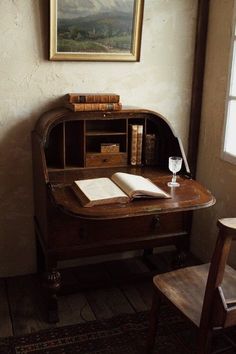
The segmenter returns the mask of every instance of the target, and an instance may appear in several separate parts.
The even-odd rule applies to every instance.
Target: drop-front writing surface
[[[171,188],[166,185],[171,178],[171,174],[167,171],[165,172],[152,168],[146,168],[120,167],[120,168],[92,170],[88,169],[80,173],[80,171],[70,171],[67,173],[50,172],[49,175],[52,187],[52,194],[56,204],[69,214],[82,217],[98,219],[119,218],[131,217],[135,215],[141,215],[172,212],[187,211],[196,208],[203,208],[212,205],[212,194],[197,182],[187,177],[179,176],[178,180],[180,184],[180,188]],[[166,198],[144,199],[134,200],[126,204],[104,205],[95,206],[91,208],[85,208],[79,203],[78,199],[72,190],[71,185],[75,179],[80,179],[106,177],[110,177],[114,171],[121,171],[131,173],[136,173],[150,179],[155,183],[163,190],[171,195],[171,198],[165,199]]]
[[[125,109],[121,111],[109,112],[80,112],[74,113],[64,108],[47,111],[39,120],[32,134],[33,152],[35,208],[35,226],[39,249],[38,253],[43,256],[39,263],[44,265],[48,274],[48,288],[51,289],[49,316],[52,321],[57,320],[56,302],[52,287],[56,292],[60,286],[60,276],[56,269],[58,261],[80,257],[137,249],[144,249],[167,245],[175,245],[177,249],[187,251],[189,242],[189,234],[191,223],[191,211],[200,208],[208,207],[214,204],[214,197],[203,186],[191,179],[186,158],[180,141],[174,134],[167,121],[157,113],[146,110],[136,109]],[[101,177],[109,177],[117,171],[137,174],[149,178],[173,197],[169,199],[136,200],[126,204],[99,205],[89,208],[83,208],[70,187],[74,180]],[[143,142],[141,156],[141,164],[136,166],[130,164],[131,145],[129,127],[134,124],[143,126]],[[178,189],[170,189],[166,184],[171,178],[171,174],[168,170],[168,157],[172,155],[182,156],[184,162],[178,178],[181,185]],[[149,165],[145,159],[146,139],[147,134],[156,137],[155,160]],[[101,153],[101,144],[117,144],[119,151],[115,153]]]

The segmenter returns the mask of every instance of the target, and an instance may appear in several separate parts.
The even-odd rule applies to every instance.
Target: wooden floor
[[[80,284],[81,291],[71,294],[64,294],[59,297],[60,322],[55,325],[49,324],[45,321],[45,310],[43,304],[43,298],[38,275],[31,275],[16,277],[5,279],[0,279],[0,336],[5,337],[15,335],[20,335],[55,326],[61,326],[84,322],[99,319],[105,319],[123,313],[133,313],[139,311],[149,310],[151,305],[152,293],[152,277],[154,273],[165,271],[170,268],[170,262],[171,258],[169,254],[162,254],[151,256],[155,269],[151,271],[141,258],[129,259],[121,261],[115,261],[75,268],[71,271],[64,271],[62,277],[68,288],[72,289],[75,283]]]

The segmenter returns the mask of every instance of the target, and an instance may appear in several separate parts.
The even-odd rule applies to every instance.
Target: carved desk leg
[[[45,287],[47,292],[48,302],[48,322],[50,323],[54,323],[59,322],[58,309],[57,294],[60,288],[61,284],[61,276],[59,272],[55,269],[53,269],[45,274]]]
[[[189,247],[190,241],[190,235],[186,235],[181,241],[181,242],[176,244],[176,249],[177,249],[172,261],[172,267],[175,269],[182,268],[186,266],[187,266],[187,261],[190,245]]]
[[[186,266],[187,257],[187,253],[184,251],[177,251],[174,256],[172,261],[172,265],[173,269],[175,269],[182,268]]]
[[[174,269],[184,267],[187,265],[188,256],[190,248],[190,239],[191,231],[192,217],[192,213],[193,212],[189,211],[188,212],[184,214],[184,230],[186,230],[186,234],[179,238],[179,241],[175,244],[177,251],[173,259],[172,264],[172,265]]]
[[[146,264],[149,269],[155,269],[155,267],[153,263],[150,259],[150,257],[153,253],[153,248],[143,249],[143,260],[145,264]],[[154,233],[158,232],[158,229],[160,225],[160,219],[158,215],[154,215],[151,222],[151,232]]]

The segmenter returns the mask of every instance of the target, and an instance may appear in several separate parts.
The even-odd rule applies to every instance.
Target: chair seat
[[[173,304],[178,309],[196,325],[199,327],[202,307],[209,268],[209,263],[197,266],[183,268],[167,273],[156,275],[153,279],[153,281],[158,290],[168,298]],[[226,302],[236,301],[236,271],[229,266],[226,266],[222,288],[225,296]]]

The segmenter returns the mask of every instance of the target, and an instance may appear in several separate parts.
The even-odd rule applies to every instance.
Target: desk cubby
[[[55,121],[49,132],[45,150],[46,163],[49,169],[65,169],[101,167],[122,166],[126,166],[130,165],[130,152],[131,140],[129,127],[132,125],[143,125],[142,152],[142,158],[141,165],[145,165],[146,134],[151,134],[155,135],[156,144],[155,149],[155,159],[154,164],[162,168],[167,168],[167,160],[172,151],[177,149],[180,156],[183,153],[178,140],[173,134],[167,122],[155,114],[143,112],[132,113],[123,111],[117,111],[108,113],[98,112],[81,112],[77,113],[65,112],[63,120]],[[114,153],[101,152],[101,144],[117,144],[120,150]]]

